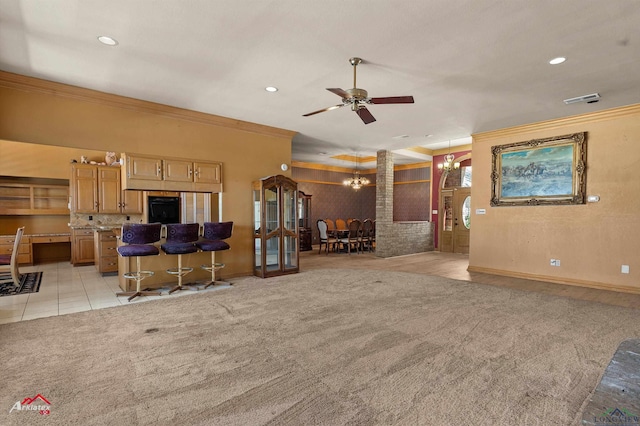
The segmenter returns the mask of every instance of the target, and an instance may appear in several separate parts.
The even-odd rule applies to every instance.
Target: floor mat
[[[34,293],[39,291],[42,278],[42,271],[38,272],[21,273],[21,281],[18,286],[11,282],[7,282],[0,284],[0,297],[5,296],[9,296],[21,294]],[[3,277],[9,273],[0,275]]]

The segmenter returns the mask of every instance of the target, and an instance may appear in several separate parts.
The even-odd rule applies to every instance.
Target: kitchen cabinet
[[[254,182],[253,187],[254,243],[254,275],[264,278],[284,274],[295,273],[299,271],[299,262],[298,207],[298,199],[297,182],[283,175],[276,175]]]
[[[141,191],[122,191],[121,186],[121,172],[119,167],[113,166],[101,166],[78,164],[73,164],[72,169],[71,189],[72,197],[71,205],[73,213],[131,214],[143,214],[143,195]]]
[[[32,264],[33,262],[31,239],[31,237],[27,235],[23,235],[20,242],[18,249],[18,264]],[[10,235],[0,236],[0,254],[6,254],[10,255],[13,251],[13,247],[16,235]]]
[[[21,183],[25,181],[20,179],[5,178],[0,181],[0,215],[68,215],[69,189],[68,185],[56,185]]]
[[[112,230],[106,230],[100,229],[94,231],[94,260],[96,268],[100,274],[104,274],[116,272],[118,271],[118,264],[117,241],[115,232]]]
[[[155,191],[203,192],[217,193],[222,191],[222,163],[187,159],[160,157],[123,153],[121,156],[123,165],[122,186],[126,189],[133,189]]]
[[[94,232],[92,228],[73,228],[71,236],[71,247],[72,255],[71,262],[73,265],[86,264],[91,264],[95,262],[94,249]]]

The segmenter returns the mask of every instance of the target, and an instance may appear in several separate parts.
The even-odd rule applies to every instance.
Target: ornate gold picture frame
[[[491,206],[518,206],[584,204],[586,200],[586,132],[501,145],[492,146]]]

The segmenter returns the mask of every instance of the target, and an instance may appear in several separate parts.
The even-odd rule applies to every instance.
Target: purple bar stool
[[[197,248],[194,244],[199,238],[199,233],[200,225],[197,223],[192,223],[188,224],[166,224],[167,231],[166,242],[161,245],[161,249],[168,255],[177,255],[178,259],[178,264],[177,268],[171,268],[166,270],[167,273],[178,276],[178,284],[169,291],[170,294],[176,291],[184,289],[182,282],[184,276],[193,271],[192,267],[182,267],[182,255],[197,252]]]
[[[215,277],[216,271],[225,267],[225,263],[216,263],[215,259],[215,255],[217,251],[229,250],[230,246],[224,240],[231,237],[233,228],[233,221],[227,222],[205,222],[203,226],[203,234],[204,240],[200,241],[196,243],[197,248],[204,252],[211,252],[211,265],[201,265],[201,268],[211,272],[211,281],[204,287],[205,289],[215,284],[227,284],[232,285],[231,283],[223,281],[216,281]]]
[[[160,291],[150,291],[150,289],[141,290],[141,281],[146,278],[154,275],[154,271],[141,271],[140,258],[144,256],[151,256],[159,254],[159,249],[153,243],[160,241],[161,227],[161,223],[147,224],[137,224],[127,223],[122,225],[122,241],[128,245],[118,247],[117,250],[120,256],[125,257],[135,257],[137,270],[126,273],[122,276],[127,279],[131,279],[136,281],[136,290],[116,293],[117,296],[129,296],[128,301],[132,300],[136,297],[144,295],[161,295]]]

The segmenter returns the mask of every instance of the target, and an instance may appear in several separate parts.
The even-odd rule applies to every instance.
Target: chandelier
[[[358,159],[356,155],[356,168],[352,177],[344,180],[343,183],[345,186],[349,186],[355,190],[357,190],[364,186],[369,184],[370,180],[365,177],[361,177],[359,173],[358,166]]]
[[[455,169],[459,169],[460,165],[459,161],[454,163],[455,157],[450,151],[451,146],[449,140],[449,145],[448,154],[444,156],[444,163],[439,163],[437,166],[439,170],[439,171],[443,171],[450,172],[450,171]]]

